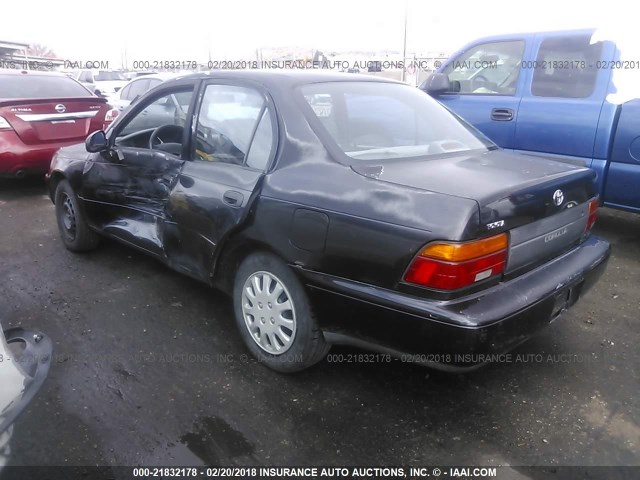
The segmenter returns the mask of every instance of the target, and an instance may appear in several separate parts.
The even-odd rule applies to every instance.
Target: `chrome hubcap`
[[[75,237],[76,225],[76,219],[75,212],[72,201],[68,195],[64,193],[64,199],[62,205],[62,222],[65,229],[71,237]]]
[[[261,271],[253,274],[247,279],[244,285],[242,295],[242,307],[245,324],[251,336],[258,346],[268,353],[274,355],[281,355],[291,347],[296,333],[296,318],[295,309],[289,293],[283,283],[274,275],[268,272]]]

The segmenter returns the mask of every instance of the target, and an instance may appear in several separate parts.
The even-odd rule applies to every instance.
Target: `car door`
[[[638,119],[640,119],[640,100],[634,99],[620,106],[620,114],[615,134],[615,138],[610,156],[611,160],[605,179],[604,192],[603,197],[605,205],[640,212],[640,193],[638,188],[640,184],[640,140],[638,134]]]
[[[522,63],[526,43],[524,39],[514,39],[511,40],[490,41],[473,45],[452,58],[440,71],[449,77],[450,87],[448,91],[437,96],[439,101],[479,129],[493,141],[503,148],[513,148],[513,141],[522,87]]]
[[[247,217],[260,181],[274,158],[277,145],[277,119],[274,106],[267,92],[252,84],[235,84],[212,80],[203,84],[194,127],[190,156],[180,174],[178,183],[168,205],[168,214],[173,222],[173,234],[167,241],[168,256],[173,267],[197,278],[208,279],[216,250],[233,230]]]
[[[81,192],[91,223],[101,230],[156,255],[165,256],[164,236],[167,222],[166,207],[177,183],[178,177],[184,163],[184,153],[188,149],[189,129],[187,112],[183,111],[193,97],[193,84],[183,85],[163,90],[144,100],[118,122],[108,134],[110,149],[104,152],[93,154],[84,169]],[[156,115],[152,124],[144,113],[150,109],[162,111],[164,115]],[[181,102],[176,101],[176,97],[181,97]]]
[[[535,60],[527,72],[529,78],[520,105],[517,122],[514,149],[558,155],[558,159],[585,166],[591,166],[598,124],[607,90],[610,70],[597,68],[599,61],[613,54],[612,46],[603,42],[591,43],[591,32],[577,34],[541,35],[536,37],[533,43]]]

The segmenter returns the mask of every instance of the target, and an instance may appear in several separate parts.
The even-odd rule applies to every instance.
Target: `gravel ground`
[[[465,375],[444,374],[404,363],[322,363],[298,375],[284,376],[270,371],[248,357],[235,330],[230,299],[124,246],[108,241],[91,254],[75,255],[66,251],[58,237],[53,208],[41,183],[8,181],[0,184],[0,279],[0,319],[4,327],[19,325],[44,331],[53,338],[56,352],[49,379],[28,411],[15,426],[13,465],[131,465],[169,464],[282,465],[492,464],[562,466],[640,465],[640,216],[603,209],[595,231],[613,244],[613,256],[599,284],[550,327],[512,353],[512,362],[495,364]],[[335,347],[333,352],[350,353],[356,350]]]

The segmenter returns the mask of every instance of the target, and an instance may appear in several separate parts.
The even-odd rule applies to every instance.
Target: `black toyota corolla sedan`
[[[331,344],[350,344],[444,369],[468,368],[509,350],[552,321],[575,302],[602,273],[609,255],[609,243],[591,234],[598,206],[591,170],[536,157],[507,153],[417,88],[375,77],[343,74],[276,71],[228,71],[193,75],[165,82],[144,95],[105,132],[91,134],[85,144],[61,149],[52,161],[48,179],[63,242],[69,250],[80,252],[96,248],[101,235],[112,237],[152,255],[174,269],[231,294],[239,332],[252,354],[274,370],[290,372],[305,368],[324,358]]]

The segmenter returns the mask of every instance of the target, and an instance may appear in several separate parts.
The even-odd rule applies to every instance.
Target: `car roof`
[[[589,28],[587,29],[559,30],[539,31],[535,31],[512,33],[496,34],[477,38],[468,43],[466,45],[493,41],[495,42],[511,40],[528,39],[537,36],[544,38],[547,37],[552,37],[572,35],[591,35],[597,30],[593,28]]]
[[[0,74],[5,75],[5,74],[12,75],[22,75],[41,76],[68,77],[68,75],[64,73],[55,71],[28,70],[21,69],[0,68]]]
[[[275,70],[265,69],[251,70],[214,70],[207,72],[188,74],[166,81],[165,84],[169,84],[192,80],[214,79],[243,80],[253,81],[261,83],[268,87],[273,86],[281,87],[286,86],[295,86],[307,84],[330,82],[370,82],[404,84],[398,81],[384,77],[362,74],[345,73],[322,70],[282,69]]]
[[[183,77],[190,74],[183,74],[171,72],[157,72],[155,73],[151,73],[137,76],[131,79],[131,81],[143,79],[156,79],[165,80],[175,78]]]

